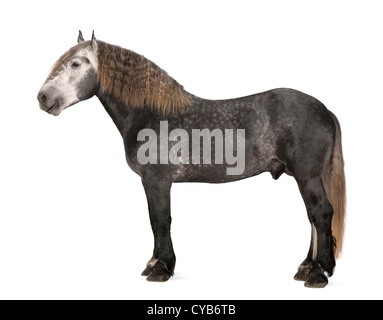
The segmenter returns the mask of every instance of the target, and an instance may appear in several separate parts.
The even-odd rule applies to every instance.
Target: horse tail
[[[335,238],[334,245],[334,255],[336,259],[339,257],[342,250],[345,223],[346,207],[346,190],[344,168],[344,162],[342,150],[340,125],[338,120],[335,115],[330,112],[335,124],[336,129],[335,140],[332,156],[329,163],[325,169],[322,175],[323,182],[327,197],[333,208],[334,213],[332,221],[332,230],[333,238]]]

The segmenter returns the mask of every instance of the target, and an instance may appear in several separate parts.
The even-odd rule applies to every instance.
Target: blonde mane
[[[172,78],[167,73],[145,57],[128,50],[99,41],[97,41],[98,47],[98,80],[101,86],[110,94],[115,98],[120,100],[132,107],[141,107],[146,106],[157,110],[162,113],[174,112],[180,108],[184,108],[191,105],[191,99],[189,94]]]

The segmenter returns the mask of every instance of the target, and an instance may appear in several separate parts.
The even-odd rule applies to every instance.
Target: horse
[[[268,171],[276,181],[284,172],[295,179],[304,202],[311,227],[310,247],[306,258],[299,266],[293,279],[304,282],[305,287],[324,288],[333,274],[337,259],[341,253],[345,224],[345,179],[340,124],[336,116],[314,97],[293,89],[279,88],[245,97],[227,100],[207,100],[189,93],[175,80],[153,62],[132,51],[97,40],[93,32],[91,40],[85,41],[80,30],[76,44],[57,60],[37,96],[40,108],[49,114],[57,116],[65,109],[81,101],[97,96],[119,131],[123,139],[127,164],[141,178],[147,200],[150,220],[154,238],[154,248],[152,256],[142,274],[149,281],[164,282],[174,275],[176,260],[170,232],[171,221],[170,194],[172,184],[182,182],[224,183],[244,179]]]

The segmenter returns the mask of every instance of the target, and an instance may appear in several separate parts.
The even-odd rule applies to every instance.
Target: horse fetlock
[[[325,271],[330,278],[334,273],[335,267],[335,260],[334,260],[332,261],[331,262],[326,264],[324,268]]]
[[[318,259],[316,264],[318,265],[320,269],[323,269],[324,273],[325,271],[330,278],[333,274],[335,269],[336,264],[335,259],[333,254],[329,255],[331,256],[327,256],[320,259]]]

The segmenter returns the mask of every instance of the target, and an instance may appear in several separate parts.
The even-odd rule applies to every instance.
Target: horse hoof
[[[145,279],[148,281],[153,282],[164,282],[168,281],[168,279],[172,276],[168,273],[164,273],[158,274],[160,273],[151,272],[149,276]]]
[[[145,268],[145,269],[141,274],[141,276],[149,276],[153,269],[151,268]]]
[[[311,269],[304,269],[300,270],[297,270],[299,271],[295,274],[294,279],[294,280],[299,281],[301,281],[306,282],[308,278],[311,271]]]
[[[308,262],[304,261],[299,267],[297,272],[294,277],[294,280],[298,281],[302,281],[304,282],[308,280],[309,275],[313,268],[313,264],[310,262]]]
[[[153,268],[151,272],[146,279],[147,281],[154,282],[164,282],[168,281],[172,274],[167,271],[166,269],[161,266],[157,266]]]
[[[312,288],[323,288],[327,286],[328,282],[326,275],[321,272],[317,272],[316,270],[313,270],[309,275],[307,279],[304,284],[305,287]]]
[[[158,259],[152,257],[148,262],[145,269],[141,274],[143,276],[149,276],[150,274],[153,270],[153,269],[157,263],[158,261]]]

